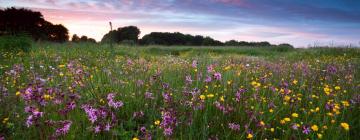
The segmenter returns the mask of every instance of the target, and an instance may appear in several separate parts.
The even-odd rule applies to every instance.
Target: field
[[[360,137],[360,49],[352,48],[319,48],[297,49],[215,47],[164,47],[158,46],[144,47],[116,46],[112,48],[107,45],[85,44],[64,44],[36,43],[30,52],[10,53],[0,51],[0,139],[166,139],[355,139]]]

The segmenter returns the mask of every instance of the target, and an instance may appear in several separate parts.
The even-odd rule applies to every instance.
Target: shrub
[[[0,50],[3,51],[13,52],[17,52],[21,51],[26,52],[30,51],[32,43],[32,39],[29,37],[25,35],[19,35],[13,36],[7,35],[5,36],[0,36]]]

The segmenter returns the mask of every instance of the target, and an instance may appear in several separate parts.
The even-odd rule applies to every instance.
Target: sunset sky
[[[304,47],[315,44],[349,44],[360,45],[360,0],[250,0],[139,0],[0,0],[0,6],[4,8],[13,6],[18,7],[26,7],[37,11],[41,11],[47,21],[57,24],[64,24],[69,30],[70,34],[86,35],[99,41],[104,34],[108,32],[109,28],[108,22],[112,21],[115,28],[124,26],[133,25],[138,26],[141,31],[141,36],[148,33],[156,31],[161,32],[175,32],[175,31],[197,35],[209,36],[222,41],[233,39],[247,41],[268,41],[275,44],[282,43],[289,43],[299,47]]]

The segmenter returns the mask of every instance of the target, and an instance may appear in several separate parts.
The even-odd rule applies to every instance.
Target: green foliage
[[[25,35],[21,35],[11,36],[8,35],[4,36],[0,36],[0,51],[15,52],[24,51],[22,52],[27,52],[31,50],[32,43],[32,39],[29,37]]]

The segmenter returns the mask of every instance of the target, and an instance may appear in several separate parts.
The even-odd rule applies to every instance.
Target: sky
[[[221,41],[225,41],[233,39],[241,41],[268,41],[274,44],[285,43],[289,43],[297,47],[306,47],[316,45],[346,45],[350,44],[360,46],[360,0],[0,0],[0,7],[4,8],[9,7],[25,7],[42,13],[45,19],[55,24],[62,24],[68,28],[70,34],[84,35],[94,38],[98,41],[110,30],[109,21],[113,23],[113,28],[134,25],[141,29],[141,36],[152,32],[180,32],[188,34],[208,36]]]

